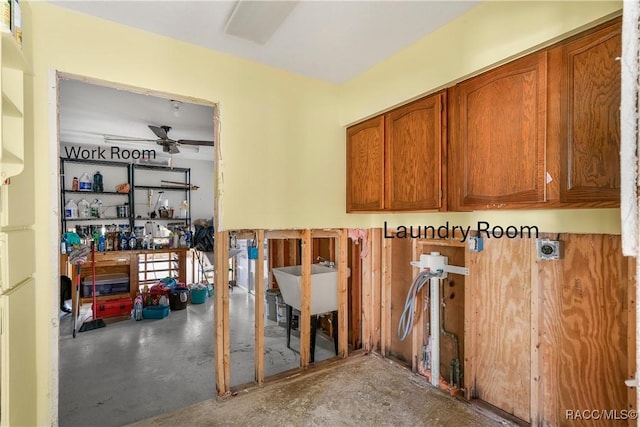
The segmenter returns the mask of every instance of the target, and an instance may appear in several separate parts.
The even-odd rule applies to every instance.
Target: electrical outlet
[[[537,259],[546,260],[556,260],[561,259],[562,255],[562,250],[561,242],[556,240],[542,239],[536,239],[537,255]]]
[[[481,237],[470,237],[469,240],[469,248],[470,252],[481,252],[483,249],[483,238]]]

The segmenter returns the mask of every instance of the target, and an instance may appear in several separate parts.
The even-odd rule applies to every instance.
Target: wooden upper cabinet
[[[535,205],[545,201],[546,90],[547,53],[543,51],[528,55],[458,84],[450,93],[450,146],[448,166],[449,172],[449,203],[452,210],[489,209]]]
[[[385,208],[392,210],[429,210],[442,208],[443,170],[443,145],[446,138],[445,127],[445,92],[440,92],[391,111],[385,115]]]
[[[347,129],[347,154],[346,158],[347,200],[347,212],[360,211],[369,211],[382,210],[384,206],[384,116],[379,116],[353,126]]]
[[[611,24],[557,46],[550,51],[550,73],[559,72],[559,87],[553,89],[559,92],[559,120],[558,127],[560,159],[560,201],[565,202],[614,202],[608,205],[618,206],[620,198],[620,131],[621,69],[619,58],[621,54],[621,23],[619,19]]]

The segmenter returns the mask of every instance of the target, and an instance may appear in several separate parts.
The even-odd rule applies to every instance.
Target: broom
[[[95,244],[93,240],[91,243],[91,250],[92,272],[92,294],[93,298],[92,313],[92,320],[84,322],[80,328],[78,332],[82,332],[100,328],[107,326],[102,318],[97,318],[96,314],[97,310],[96,284],[95,263]]]

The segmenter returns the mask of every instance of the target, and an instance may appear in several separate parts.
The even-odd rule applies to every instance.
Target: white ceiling
[[[375,65],[477,5],[481,0],[465,1],[450,0],[440,1],[420,0],[370,1],[366,0],[344,1],[300,0],[271,38],[263,45],[225,34],[226,23],[237,2],[225,0],[190,1],[183,0],[161,1],[104,1],[100,0],[66,1],[52,0],[54,4],[105,19],[243,58],[299,74],[336,83],[343,83]]]
[[[478,4],[480,0],[468,1],[431,1],[423,0],[369,1],[365,0],[345,1],[300,0],[267,42],[260,44],[225,34],[226,23],[238,1],[225,0],[187,1],[183,0],[161,1],[103,1],[99,0],[65,1],[53,0],[53,4],[198,45],[306,76],[337,83],[345,82],[404,48]],[[60,142],[70,144],[88,144],[104,146],[104,135],[155,139],[147,125],[172,126],[169,137],[175,139],[213,140],[213,107],[183,103],[179,117],[175,116],[169,99],[124,91],[74,80],[62,80],[60,86]],[[213,148],[181,146],[181,158],[213,159]],[[155,148],[162,156],[162,148],[149,141],[141,149]],[[117,143],[123,148],[138,148],[140,143]]]
[[[214,107],[184,102],[181,106],[177,117],[170,99],[126,91],[76,80],[62,79],[59,86],[59,135],[61,143],[86,145],[109,146],[104,139],[105,135],[140,138],[157,139],[147,125],[164,126],[171,126],[168,136],[172,139],[214,140]],[[181,157],[213,161],[214,148],[180,145]],[[155,149],[163,158],[162,147],[152,142],[117,142],[118,147],[130,149]]]

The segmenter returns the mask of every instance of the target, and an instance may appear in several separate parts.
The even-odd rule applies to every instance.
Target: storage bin
[[[176,287],[170,291],[169,295],[169,299],[170,305],[171,310],[181,310],[186,308],[188,302],[189,296],[189,289],[185,287]]]
[[[122,273],[115,273],[113,274],[106,274],[96,275],[96,296],[111,295],[121,293],[130,293],[129,275]],[[89,297],[93,296],[93,281],[92,276],[87,276],[82,279],[81,296],[84,297]]]
[[[94,310],[95,316],[97,318],[119,317],[122,316],[130,316],[133,306],[132,300],[129,298],[121,298],[119,299],[109,300],[105,301],[101,301],[97,303],[97,310]],[[92,307],[93,310],[93,304]]]
[[[143,318],[148,319],[161,319],[169,315],[170,310],[170,306],[163,306],[157,305],[155,306],[150,306],[143,308]]]
[[[207,291],[206,287],[201,289],[192,289],[191,292],[191,303],[194,304],[201,304],[205,302],[207,297]]]

